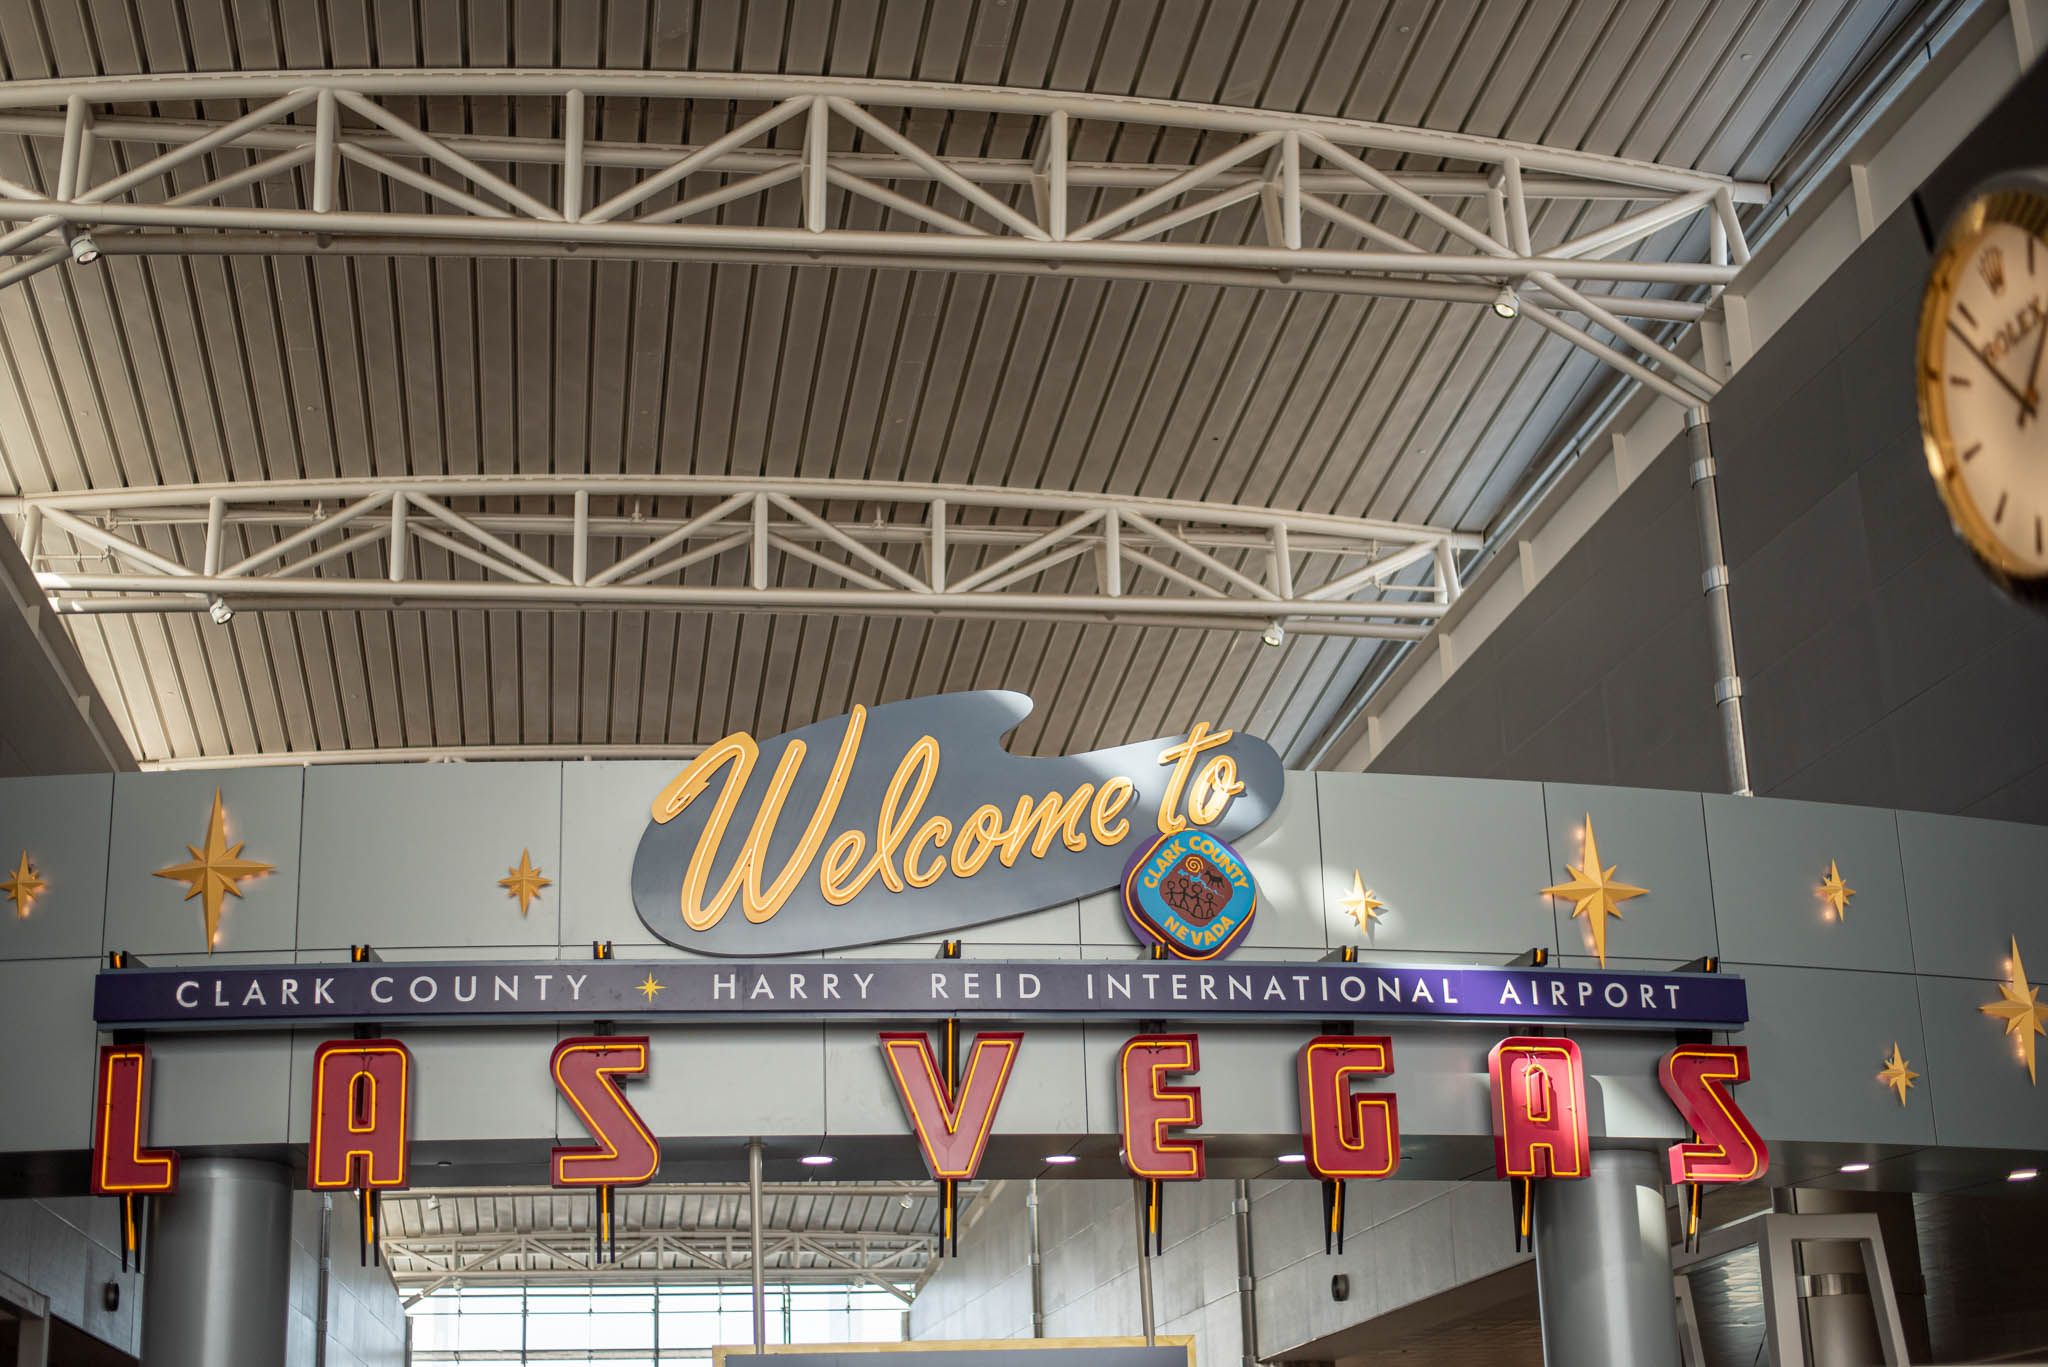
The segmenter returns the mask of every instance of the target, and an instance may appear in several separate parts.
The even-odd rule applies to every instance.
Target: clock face
[[[1919,338],[1919,387],[1923,428],[1930,465],[1956,527],[1978,556],[2015,581],[2048,581],[2048,355],[2048,195],[2010,188],[1992,192],[1971,205],[1951,228],[1937,261],[1925,296]]]

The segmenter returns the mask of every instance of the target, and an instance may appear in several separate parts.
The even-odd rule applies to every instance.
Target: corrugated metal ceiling
[[[1239,501],[1483,529],[1586,398],[1595,363],[1549,335],[1468,306],[1165,284],[670,262],[113,257],[0,292],[0,480],[19,492],[331,474],[593,471],[793,474],[962,481]],[[1913,8],[1909,0],[1722,3],[1211,0],[527,4],[272,0],[129,6],[106,0],[25,0],[0,7],[0,62],[8,79],[115,72],[377,66],[548,66],[808,72],[1145,94],[1424,125],[1621,154],[1762,180],[1865,55]],[[1199,717],[1264,732],[1287,754],[1308,741],[1368,665],[1372,644],[1295,638],[1276,651],[1246,637],[1161,628],[678,614],[404,611],[243,613],[224,629],[192,616],[73,619],[70,629],[137,754],[148,759],[265,751],[480,744],[693,744],[742,728],[765,734],[868,703],[956,687],[1016,687],[1039,700],[1018,749],[1074,750],[1177,730]],[[600,135],[700,140],[723,129],[642,105]],[[999,123],[933,120],[912,135],[1015,156]],[[423,111],[429,128],[517,126],[522,111],[501,100]],[[21,139],[0,139],[0,170],[48,183]],[[1198,229],[1218,241],[1252,230],[1243,208]],[[1155,160],[1205,156],[1192,140],[1143,149]],[[231,118],[235,108],[162,111]]]

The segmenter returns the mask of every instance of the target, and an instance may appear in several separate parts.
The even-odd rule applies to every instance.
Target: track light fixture
[[[101,252],[89,231],[66,226],[62,231],[62,235],[69,249],[74,262],[83,265],[91,265],[101,258]]]
[[[1504,283],[1491,304],[1492,311],[1500,318],[1511,320],[1519,316],[1519,297],[1513,285],[1509,283]]]
[[[235,615],[234,610],[223,598],[217,597],[208,604],[208,613],[214,623],[224,626],[228,624]]]
[[[1263,632],[1261,638],[1265,645],[1277,648],[1283,644],[1286,634],[1284,626],[1280,621],[1276,620],[1267,625]]]

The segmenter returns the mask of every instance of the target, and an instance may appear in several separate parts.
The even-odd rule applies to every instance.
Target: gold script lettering
[[[728,736],[705,751],[662,790],[652,804],[652,819],[660,825],[672,820],[703,793],[719,770],[728,769],[719,796],[687,868],[679,899],[683,920],[692,930],[708,930],[722,919],[737,896],[749,921],[760,924],[775,915],[815,859],[836,811],[858,751],[866,713],[862,706],[852,708],[825,790],[790,858],[766,888],[761,884],[775,827],[806,752],[805,743],[791,740],[784,752],[734,866],[713,897],[705,899],[711,868],[759,754],[758,744],[744,732]]]

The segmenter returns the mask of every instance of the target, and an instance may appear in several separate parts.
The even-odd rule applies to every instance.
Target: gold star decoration
[[[1648,889],[1612,880],[1616,866],[1602,867],[1592,822],[1589,813],[1586,818],[1581,865],[1566,864],[1573,881],[1547,887],[1542,890],[1545,894],[1573,900],[1573,919],[1587,917],[1595,952],[1603,969],[1606,961],[1606,920],[1608,916],[1621,917],[1618,903],[1648,894]]]
[[[551,885],[551,880],[542,876],[540,870],[531,863],[529,850],[522,849],[522,855],[518,865],[508,869],[508,876],[498,881],[498,886],[507,890],[507,895],[518,902],[522,917],[526,916],[533,901],[537,899],[542,889]]]
[[[2015,936],[2012,940],[2008,980],[1999,986],[2000,1000],[1980,1005],[1981,1013],[2005,1020],[2005,1034],[2017,1037],[2019,1053],[2025,1064],[2031,1084],[2036,1082],[2036,1051],[2035,1036],[2048,1034],[2048,1007],[2039,1003],[2039,987],[2029,984]]]
[[[274,872],[274,865],[242,857],[243,842],[227,843],[227,823],[220,790],[216,789],[203,847],[186,846],[191,860],[154,871],[154,876],[188,884],[188,890],[183,900],[202,899],[207,953],[212,953],[217,943],[225,896],[242,897],[241,882]]]
[[[1900,1047],[1895,1040],[1889,1057],[1884,1062],[1884,1067],[1876,1076],[1876,1080],[1895,1091],[1901,1108],[1907,1104],[1907,1092],[1921,1075],[1909,1067],[1901,1052]]]
[[[654,1001],[655,995],[665,989],[665,985],[656,980],[650,971],[646,978],[637,988],[650,1004]]]
[[[1380,910],[1385,904],[1376,898],[1373,891],[1364,887],[1361,873],[1354,869],[1353,890],[1341,899],[1340,904],[1342,910],[1353,918],[1359,929],[1369,935],[1372,921],[1380,915]]]
[[[47,888],[47,883],[32,866],[28,853],[24,850],[21,854],[18,866],[9,880],[0,883],[0,893],[4,893],[15,905],[17,919],[27,919],[33,904]]]
[[[1847,886],[1840,874],[1836,862],[1831,860],[1827,878],[1823,880],[1818,889],[1822,901],[1832,908],[1833,919],[1841,921],[1846,919],[1846,907],[1855,894],[1855,890]]]

